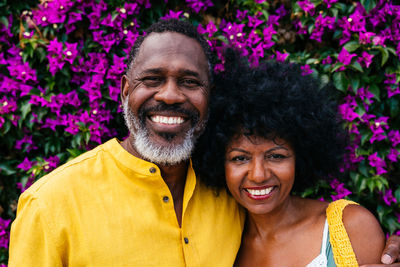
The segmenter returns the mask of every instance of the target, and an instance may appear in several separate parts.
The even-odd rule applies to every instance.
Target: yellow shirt
[[[239,247],[244,218],[236,202],[222,190],[217,197],[213,191],[197,181],[193,169],[189,165],[184,193],[183,205],[182,228],[178,225],[170,191],[160,175],[160,170],[156,165],[133,156],[122,148],[115,138],[63,165],[38,181],[21,195],[18,205],[17,215],[11,229],[9,266],[46,266],[50,267],[65,266],[207,266],[232,266]]]

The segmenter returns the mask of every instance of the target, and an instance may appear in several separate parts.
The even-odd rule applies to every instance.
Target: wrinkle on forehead
[[[204,71],[208,77],[208,66],[207,59],[201,46],[196,40],[179,33],[171,32],[165,32],[163,33],[152,33],[145,39],[140,48],[133,67],[135,69],[139,68],[140,69],[162,67],[160,64],[170,67],[175,67],[174,63],[177,63],[177,67],[179,68],[179,62],[184,62],[187,68],[194,70],[198,69]],[[165,62],[162,62],[163,58]]]

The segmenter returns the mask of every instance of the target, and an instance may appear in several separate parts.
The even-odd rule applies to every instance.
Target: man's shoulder
[[[46,194],[47,191],[51,191],[53,195],[59,190],[66,190],[72,187],[77,183],[84,177],[89,178],[93,167],[100,162],[101,164],[101,158],[106,157],[107,152],[105,148],[112,140],[100,145],[93,149],[84,153],[62,165],[57,168],[48,174],[44,176],[37,181],[29,188],[23,194],[37,195]]]

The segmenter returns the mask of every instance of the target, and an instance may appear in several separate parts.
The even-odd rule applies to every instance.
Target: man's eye
[[[188,87],[196,87],[200,85],[200,82],[194,79],[182,79],[180,82],[181,85]]]
[[[140,80],[147,86],[155,86],[159,85],[162,81],[162,78],[157,76],[147,76],[149,77],[145,77]]]

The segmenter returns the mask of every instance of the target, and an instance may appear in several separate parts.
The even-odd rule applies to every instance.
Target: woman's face
[[[274,210],[281,205],[287,200],[293,185],[295,176],[295,155],[293,150],[289,144],[281,139],[269,140],[261,137],[240,135],[232,140],[228,145],[225,156],[225,172],[227,185],[234,198],[251,213],[256,214],[265,214]]]

